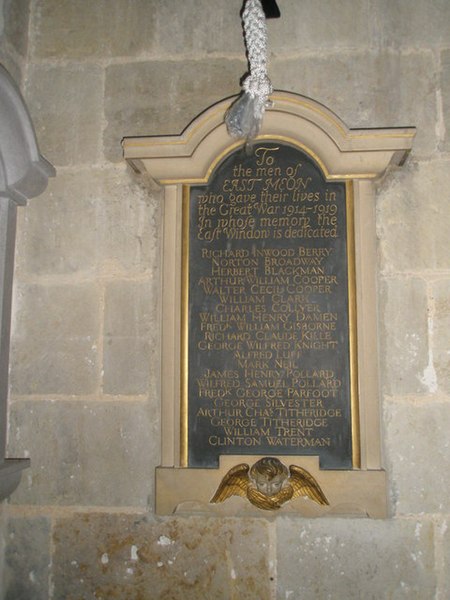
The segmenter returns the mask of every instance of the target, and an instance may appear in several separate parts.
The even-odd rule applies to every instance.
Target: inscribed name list
[[[318,455],[322,468],[350,468],[352,460],[349,340],[347,226],[346,188],[344,183],[326,181],[319,167],[305,152],[285,143],[257,143],[249,151],[242,148],[229,155],[216,169],[206,186],[190,186],[188,201],[189,224],[188,349],[188,465],[195,467],[216,467],[221,454],[249,454]]]

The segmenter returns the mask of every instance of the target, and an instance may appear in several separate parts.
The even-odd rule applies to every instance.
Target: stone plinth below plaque
[[[295,514],[305,517],[339,516],[383,518],[387,517],[386,492],[386,473],[382,470],[319,470],[318,457],[304,457],[278,456],[277,458],[287,467],[294,463],[310,472],[319,483],[330,505],[320,505],[305,497],[300,497],[288,502],[276,510],[262,510],[249,503],[245,498],[234,496],[221,503],[214,504],[210,502],[223,478],[232,467],[241,462],[251,465],[258,461],[262,456],[221,456],[219,469],[157,468],[156,473],[157,498],[156,507],[157,514],[166,515],[177,513],[201,513],[220,516],[236,515],[249,516],[268,516],[276,514]]]

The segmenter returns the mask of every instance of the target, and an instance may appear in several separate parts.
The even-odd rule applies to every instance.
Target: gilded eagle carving
[[[321,505],[330,504],[315,478],[303,468],[293,465],[288,468],[275,457],[264,457],[258,461],[250,468],[248,464],[242,463],[232,467],[223,478],[210,503],[217,503],[222,502],[234,495],[246,498],[258,508],[266,510],[275,510],[281,508],[287,501],[300,497],[306,497]]]

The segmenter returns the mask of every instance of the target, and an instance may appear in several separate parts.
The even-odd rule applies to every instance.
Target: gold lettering
[[[314,454],[339,443],[335,433],[348,426],[349,377],[335,357],[348,355],[348,341],[341,333],[348,330],[348,320],[341,302],[347,293],[348,282],[345,270],[335,268],[346,259],[346,224],[342,183],[326,183],[304,155],[294,153],[294,159],[284,162],[280,145],[255,144],[251,160],[240,153],[218,179],[214,174],[209,185],[191,188],[190,233],[190,293],[200,308],[191,300],[190,359],[194,375],[190,381],[189,401],[195,407],[189,417],[201,422],[203,442],[220,455],[222,448],[232,448],[237,453],[258,453],[269,449]],[[312,364],[323,365],[316,369],[305,367]]]

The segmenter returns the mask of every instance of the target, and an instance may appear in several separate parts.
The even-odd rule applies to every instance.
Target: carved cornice
[[[317,161],[328,179],[374,179],[382,175],[390,165],[402,164],[410,150],[415,134],[415,128],[359,129],[350,129],[330,110],[317,102],[303,96],[284,92],[274,92],[271,98],[273,105],[265,114],[261,131],[256,140],[277,139],[299,146]],[[218,162],[211,164],[211,155],[222,158],[242,144],[242,140],[236,141],[228,135],[224,121],[224,116],[234,98],[228,98],[211,107],[194,120],[180,135],[124,138],[123,143],[124,157],[137,172],[147,171],[153,179],[162,184],[177,183],[205,182]]]

